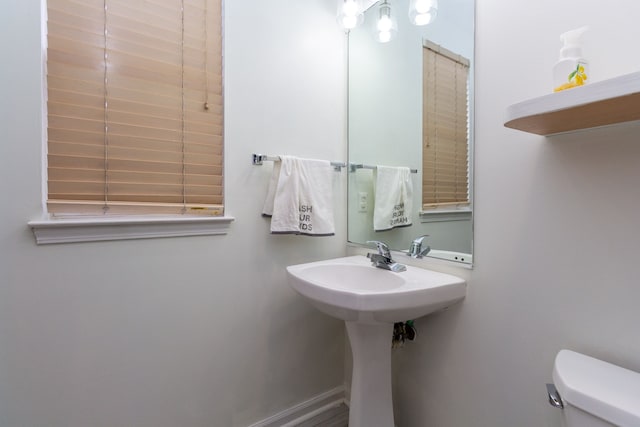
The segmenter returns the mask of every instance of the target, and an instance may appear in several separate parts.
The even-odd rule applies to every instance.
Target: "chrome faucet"
[[[407,254],[408,255],[413,258],[421,258],[428,254],[430,250],[430,246],[422,247],[422,244],[425,237],[429,237],[429,235],[423,235],[413,240],[410,246],[410,248]]]
[[[383,269],[395,272],[401,272],[406,270],[406,266],[398,263],[393,260],[388,245],[383,242],[379,241],[367,241],[367,243],[371,243],[375,244],[378,250],[378,254],[371,253],[367,253],[367,257],[371,260],[373,266]]]

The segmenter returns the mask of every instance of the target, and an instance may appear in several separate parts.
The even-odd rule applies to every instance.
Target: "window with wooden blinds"
[[[53,214],[188,214],[223,215],[223,102],[222,79],[222,0],[47,0],[48,26],[47,68],[48,106],[48,211]]]
[[[451,205],[465,206],[469,204],[469,123],[468,88],[469,60],[427,41],[423,50],[423,210],[435,209],[442,206]]]

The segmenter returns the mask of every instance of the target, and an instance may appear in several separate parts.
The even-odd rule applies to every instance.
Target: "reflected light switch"
[[[358,195],[358,211],[361,212],[367,212],[368,208],[368,193],[366,192],[359,192]]]

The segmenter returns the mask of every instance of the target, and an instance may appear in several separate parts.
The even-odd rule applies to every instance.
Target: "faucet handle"
[[[375,244],[377,247],[378,253],[382,256],[387,258],[391,261],[391,255],[390,250],[387,244],[383,242],[374,240],[370,241],[365,242],[369,244]]]
[[[414,239],[411,244],[407,254],[413,258],[421,258],[429,252],[431,248],[428,246],[423,249],[422,245],[424,238],[429,237],[429,235],[423,235]]]
[[[412,243],[419,244],[421,245],[425,237],[429,237],[429,235],[423,235],[414,239]]]

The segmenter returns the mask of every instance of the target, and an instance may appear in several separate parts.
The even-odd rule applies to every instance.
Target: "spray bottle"
[[[554,88],[554,92],[585,85],[589,71],[587,62],[582,56],[582,36],[588,30],[587,26],[561,33],[560,39],[563,44],[560,54],[559,60],[553,68]]]

